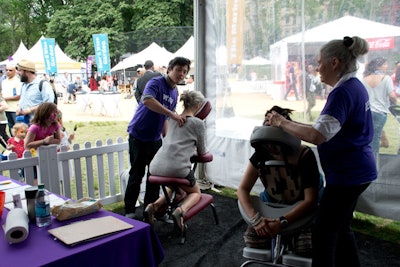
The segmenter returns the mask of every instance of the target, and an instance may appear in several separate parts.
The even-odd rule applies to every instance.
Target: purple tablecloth
[[[73,219],[62,222],[60,222],[53,218],[50,226],[43,228],[39,228],[32,224],[29,225],[29,236],[23,242],[15,244],[9,244],[5,239],[4,230],[0,235],[0,267],[7,266],[17,267],[36,266],[119,266],[158,266],[164,257],[164,253],[157,236],[149,225],[139,221],[133,220],[117,214],[103,210],[96,213]],[[58,240],[55,240],[48,232],[49,229],[58,227],[78,221],[101,217],[110,215],[135,226],[133,228],[91,241],[83,243],[70,247]],[[0,223],[4,224],[8,213],[5,208]],[[0,181],[8,178],[0,176]]]

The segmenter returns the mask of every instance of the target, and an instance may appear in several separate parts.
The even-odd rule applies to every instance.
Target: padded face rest
[[[212,109],[212,108],[211,104],[209,100],[205,99],[205,100],[200,108],[196,113],[195,116],[202,120],[203,120],[208,116]]]
[[[250,138],[250,142],[252,147],[256,148],[260,145],[264,144],[269,143],[284,145],[295,151],[300,148],[301,140],[288,133],[277,127],[271,126],[256,126],[253,131]]]

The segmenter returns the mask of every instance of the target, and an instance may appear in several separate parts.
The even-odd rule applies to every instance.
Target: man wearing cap
[[[154,77],[155,77],[162,75],[158,72],[155,72],[154,69],[154,65],[153,61],[149,60],[147,60],[144,65],[145,71],[142,77],[138,78],[135,93],[135,97],[138,103],[140,102],[141,98],[142,95],[148,81]]]
[[[29,122],[33,115],[34,112],[42,102],[49,102],[54,103],[54,95],[53,90],[51,86],[48,82],[43,82],[42,86],[42,90],[39,89],[40,78],[37,77],[36,72],[35,63],[29,60],[23,59],[17,64],[16,68],[20,77],[22,84],[20,96],[19,106],[16,111],[16,116],[25,115],[29,116]]]
[[[3,97],[9,106],[5,112],[8,121],[9,131],[12,137],[11,129],[16,122],[16,112],[15,112],[18,107],[18,103],[20,98],[21,83],[20,78],[16,75],[16,71],[15,64],[11,63],[7,63],[6,68],[6,74],[7,78],[1,82],[2,84],[2,90],[1,92]]]

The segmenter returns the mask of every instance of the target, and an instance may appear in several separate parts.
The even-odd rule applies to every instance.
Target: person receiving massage
[[[270,248],[271,240],[282,230],[300,218],[308,215],[317,208],[318,198],[318,194],[320,183],[320,175],[316,159],[313,152],[309,147],[300,144],[300,140],[293,136],[289,136],[297,143],[296,147],[272,142],[266,145],[266,150],[257,148],[251,157],[240,184],[237,193],[238,199],[241,206],[251,223],[248,227],[244,235],[246,246],[257,248]],[[298,204],[286,214],[279,218],[274,218],[260,210],[256,210],[252,203],[251,191],[256,182],[259,177],[265,187],[265,191],[261,193],[258,201],[263,202],[270,202],[291,205],[298,202]],[[262,164],[269,160],[285,161],[289,169],[289,174],[283,175],[281,171],[277,176]],[[275,106],[266,112],[265,117],[272,112],[280,114],[288,120],[291,120],[290,115],[292,110]],[[277,134],[282,135],[284,132],[275,127],[270,129]],[[270,128],[269,123],[265,120],[263,125]]]
[[[188,194],[179,207],[177,207],[173,213],[173,219],[177,226],[183,231],[184,225],[183,218],[184,214],[200,200],[201,196],[200,188],[196,181],[193,171],[191,169],[192,164],[189,159],[195,155],[204,155],[207,151],[205,144],[205,126],[203,121],[195,116],[205,102],[204,96],[198,91],[190,91],[186,90],[180,95],[180,99],[183,103],[184,109],[181,116],[186,118],[186,123],[181,126],[174,120],[170,120],[168,127],[168,132],[161,147],[154,157],[150,164],[149,172],[153,175],[173,177],[178,177],[190,180],[190,186],[183,186],[180,188]],[[154,224],[154,215],[166,201],[165,196],[161,195],[154,203],[147,205],[144,214],[145,220],[152,225]]]

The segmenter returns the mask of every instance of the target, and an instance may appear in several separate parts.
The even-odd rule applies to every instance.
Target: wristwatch
[[[283,229],[287,228],[288,224],[288,220],[287,219],[285,216],[280,216],[282,217],[279,217],[281,229]]]

